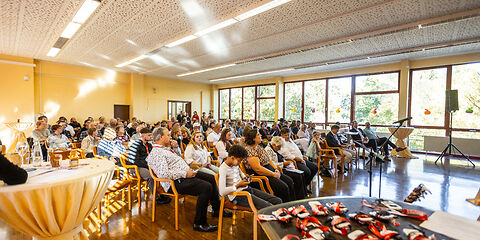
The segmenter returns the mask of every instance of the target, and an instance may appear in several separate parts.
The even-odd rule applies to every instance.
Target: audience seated
[[[297,133],[297,135],[298,139],[295,139],[294,142],[300,147],[303,152],[306,152],[308,148],[311,138],[311,136],[307,130],[307,128],[305,124],[300,125],[300,129]]]
[[[32,132],[32,137],[34,142],[39,142],[43,145],[44,145],[48,138],[50,134],[50,131],[48,130],[48,126],[46,122],[42,120],[38,120],[36,123],[36,127],[35,128]]]
[[[116,140],[123,144],[130,141],[129,136],[125,133],[125,129],[123,125],[119,125],[115,127],[116,135]]]
[[[88,136],[83,139],[81,143],[81,147],[85,154],[87,158],[92,158],[94,157],[93,148],[98,146],[100,140],[101,139],[97,137],[97,129],[95,128],[90,128],[87,130]]]
[[[175,187],[180,194],[198,196],[196,206],[193,229],[197,231],[210,232],[217,230],[217,226],[207,223],[207,208],[209,203],[212,205],[214,217],[218,217],[220,204],[218,190],[214,176],[200,171],[196,172],[191,170],[186,161],[177,155],[169,148],[171,143],[171,138],[168,130],[164,128],[158,128],[153,133],[153,139],[154,143],[152,151],[146,159],[148,165],[159,178],[169,179],[174,180]],[[171,193],[170,182],[161,182],[161,187],[166,191]],[[230,216],[233,214],[225,212],[224,217]]]
[[[103,137],[100,141],[97,148],[97,154],[100,156],[104,156],[111,160],[111,161],[115,161],[117,165],[120,165],[119,158],[121,154],[126,153],[126,149],[125,148],[119,141],[115,140],[116,136],[116,131],[111,128],[105,128]]]
[[[222,131],[219,141],[216,143],[215,147],[217,151],[218,155],[218,160],[220,164],[222,163],[224,159],[228,156],[228,152],[230,148],[234,143],[233,144],[232,138],[231,129],[227,128]]]
[[[356,135],[352,135],[352,139],[354,140],[354,144],[357,146],[359,146],[361,144],[365,145],[364,146],[372,148],[372,150],[376,151],[377,149],[377,141],[374,139],[369,139],[366,135],[362,129],[358,128],[358,122],[355,120],[354,120],[351,125],[352,129],[351,127],[350,132],[358,133]]]
[[[229,150],[228,155],[220,167],[219,172],[219,192],[222,197],[232,192],[245,191],[250,193],[255,208],[260,209],[273,205],[282,203],[281,199],[270,194],[254,188],[249,187],[250,183],[244,174],[240,171],[238,166],[244,159],[248,157],[248,152],[242,146],[234,145]],[[241,206],[250,207],[246,196],[235,196],[229,195],[228,199],[235,204]]]
[[[181,142],[186,146],[190,143],[191,137],[190,131],[188,127],[182,126],[181,129],[181,133],[182,139],[181,137]]]
[[[66,136],[62,134],[63,129],[60,125],[56,124],[51,127],[53,134],[52,134],[48,137],[47,142],[49,148],[58,149],[68,149],[72,147],[72,144]]]
[[[204,140],[202,132],[197,131],[193,133],[193,134],[189,144],[185,149],[184,158],[187,163],[192,168],[199,168],[202,172],[213,175],[218,172],[218,167],[212,164],[211,161],[212,160],[210,154],[206,148],[203,143]]]
[[[222,125],[219,123],[217,123],[213,128],[211,133],[207,135],[207,141],[210,145],[215,146],[216,144],[219,140],[221,136]]]
[[[294,183],[292,179],[286,175],[282,174],[275,168],[270,163],[269,155],[267,153],[264,148],[259,145],[261,141],[260,135],[257,131],[252,129],[245,133],[245,147],[248,152],[248,158],[243,160],[244,165],[247,172],[247,174],[251,174],[263,176],[267,177],[274,193],[276,196],[281,198],[283,202],[288,202],[296,199],[295,194]]]
[[[337,135],[340,128],[340,126],[335,124],[331,126],[331,130],[326,136],[326,140],[329,147],[340,147],[342,152],[344,156],[345,157],[341,159],[341,167],[345,168],[345,163],[350,163],[352,160],[354,153],[354,151],[348,148],[350,144],[344,144]],[[340,154],[339,150],[334,148],[335,154]]]
[[[383,143],[383,150],[386,157],[390,160],[389,147],[388,149],[389,146],[396,150],[398,152],[402,151],[406,149],[406,147],[398,147],[392,142],[385,137],[378,137],[375,130],[371,128],[370,122],[366,122],[364,132],[368,139],[376,140],[377,146],[381,146]]]
[[[306,198],[306,186],[304,183],[305,175],[299,171],[296,171],[295,166],[292,160],[285,161],[283,157],[279,152],[282,147],[284,142],[280,136],[275,136],[268,145],[265,150],[274,164],[276,166],[282,170],[284,174],[290,177],[294,181],[295,195],[297,200]]]
[[[305,185],[309,185],[318,171],[318,167],[313,163],[311,161],[305,160],[300,150],[290,137],[290,132],[288,128],[283,128],[279,131],[284,141],[282,148],[278,152],[283,156],[285,160],[291,160],[295,161],[298,169],[304,172],[305,181]]]

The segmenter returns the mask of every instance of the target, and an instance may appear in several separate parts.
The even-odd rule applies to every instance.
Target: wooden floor
[[[423,183],[431,190],[432,194],[416,204],[435,210],[441,210],[475,220],[480,214],[480,208],[468,203],[465,199],[474,197],[479,190],[480,184],[480,162],[476,161],[477,168],[468,167],[466,162],[452,159],[439,166],[434,165],[435,156],[417,155],[420,159],[396,159],[383,166],[381,197],[386,199],[403,200],[418,184]],[[195,197],[187,197],[186,201],[180,205],[180,231],[174,231],[174,220],[173,203],[166,205],[160,205],[157,209],[157,219],[156,223],[151,223],[151,199],[148,203],[142,202],[140,209],[136,203],[130,212],[125,206],[109,218],[109,222],[100,229],[92,227],[87,221],[85,225],[90,239],[195,239],[199,240],[206,239],[213,239],[217,238],[217,233],[201,233],[193,231],[192,227],[195,208]],[[337,179],[323,178],[318,185],[314,179],[314,197],[319,196],[347,195],[360,196],[368,196],[369,173],[362,167],[364,162],[360,161],[359,167]],[[248,214],[242,219],[239,213],[236,227],[232,225],[232,219],[226,219],[224,223],[223,239],[252,239],[252,217]],[[17,239],[22,240],[31,238],[20,233],[13,229],[2,220],[0,220],[0,239]],[[373,184],[373,196],[378,197],[379,167],[374,165]],[[216,224],[218,220],[209,215],[208,222]],[[266,238],[259,226],[259,239],[266,239]]]

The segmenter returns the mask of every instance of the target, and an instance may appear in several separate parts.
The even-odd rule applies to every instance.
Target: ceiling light
[[[189,36],[182,38],[171,43],[165,45],[165,46],[171,48],[169,47],[173,47],[184,43],[192,40],[197,38],[197,36],[193,35],[189,35]]]
[[[234,63],[232,64],[222,65],[220,66],[209,68],[199,70],[185,73],[177,75],[177,77],[181,77],[190,75],[205,72],[220,69],[229,67],[237,65]]]
[[[232,18],[225,21],[210,27],[200,31],[194,34],[195,36],[199,37],[214,31],[224,28],[233,24],[239,21],[237,20]]]
[[[220,81],[224,80],[228,80],[233,79],[247,77],[253,76],[260,75],[268,74],[281,72],[295,70],[294,68],[286,68],[288,69],[283,69],[270,71],[254,73],[242,75],[234,76],[230,77],[220,78],[209,80],[212,82]]]
[[[116,65],[116,67],[121,68],[119,67],[123,67],[137,61],[139,61],[147,57],[147,55],[142,55],[138,57],[130,60],[126,62]]]
[[[81,24],[78,23],[70,22],[62,33],[61,36],[61,37],[69,39],[70,38],[74,35],[79,28],[80,28]]]
[[[137,46],[137,45],[134,41],[127,39],[126,41],[131,44],[135,46]]]
[[[47,56],[52,57],[54,57],[59,53],[60,49],[61,48],[51,48],[47,54]]]
[[[236,20],[240,21],[244,20],[248,18],[256,15],[269,10],[276,7],[291,1],[292,0],[274,0],[270,2],[262,5],[258,7],[234,17]]]
[[[100,4],[100,2],[92,0],[85,0],[81,7],[75,15],[72,21],[78,23],[84,23],[96,9]]]

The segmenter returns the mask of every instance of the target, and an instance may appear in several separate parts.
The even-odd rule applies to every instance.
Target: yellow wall
[[[33,59],[24,58],[5,55],[0,55],[0,69],[1,75],[0,86],[1,90],[0,101],[0,138],[4,144],[8,146],[14,133],[4,123],[15,122],[19,119],[23,122],[33,122],[34,100],[34,90]],[[24,77],[28,77],[28,81],[25,81]]]

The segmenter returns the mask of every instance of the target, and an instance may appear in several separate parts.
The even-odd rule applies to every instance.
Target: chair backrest
[[[73,149],[80,149],[81,147],[81,142],[76,142],[74,143],[73,143],[72,147],[73,145]]]
[[[161,179],[157,177],[157,176],[149,166],[149,171],[151,176],[154,181],[161,181]],[[161,185],[160,184],[158,189],[157,187],[157,193],[159,190],[159,193],[164,193],[165,191]],[[152,191],[153,193],[153,188]]]
[[[213,148],[213,154],[215,159],[218,160],[218,152],[215,146]]]
[[[180,146],[181,144],[180,148],[181,147],[182,154],[184,152],[187,146],[185,143],[181,142]]]
[[[244,173],[242,174],[249,175],[246,173],[246,169],[245,166],[243,162],[240,162],[239,166],[240,170]]]
[[[218,189],[219,187],[219,174],[218,171],[215,175],[215,179],[217,187]]]
[[[93,152],[94,156],[97,156],[98,155],[97,148],[95,145],[93,148]]]
[[[127,162],[127,156],[126,156],[123,154],[121,154],[120,157],[120,162],[122,166],[122,167],[126,167],[128,165]]]

